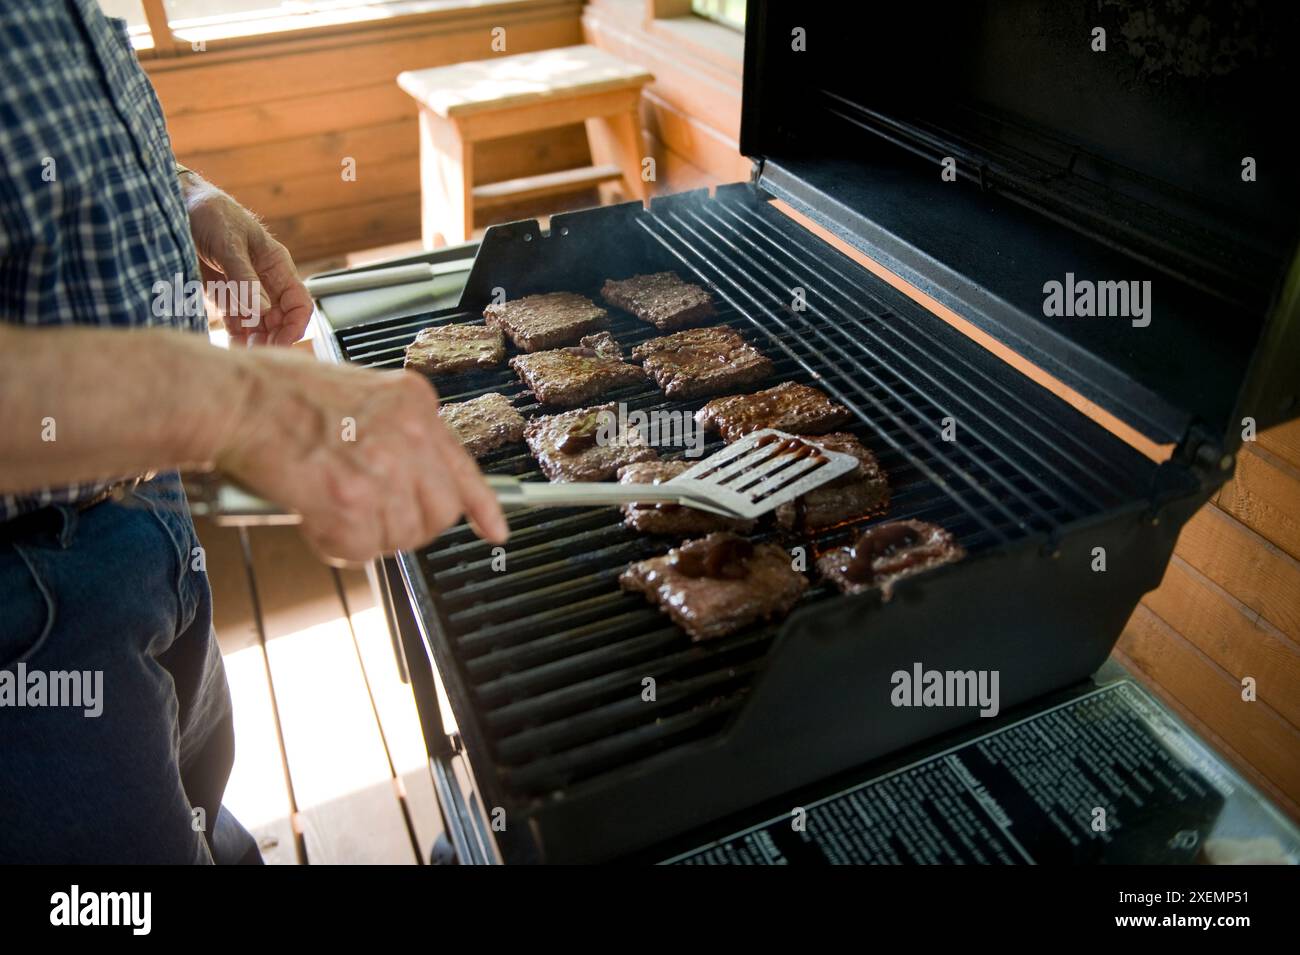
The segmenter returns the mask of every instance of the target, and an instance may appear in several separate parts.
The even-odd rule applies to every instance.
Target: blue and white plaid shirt
[[[123,21],[105,18],[94,0],[44,0],[0,4],[0,321],[31,326],[95,325],[127,328],[166,324],[195,331],[207,330],[203,314],[155,315],[154,283],[201,280],[160,103],[136,59]],[[123,476],[107,474],[103,482],[0,496],[0,521],[57,502],[74,502],[89,497]],[[23,426],[6,419],[3,427]]]

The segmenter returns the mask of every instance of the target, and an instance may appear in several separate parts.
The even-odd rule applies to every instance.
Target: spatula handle
[[[552,482],[522,481],[510,476],[486,475],[486,481],[503,506],[590,506],[623,504],[637,502],[651,503],[660,502],[684,502],[683,489],[666,485],[628,484],[585,482]]]

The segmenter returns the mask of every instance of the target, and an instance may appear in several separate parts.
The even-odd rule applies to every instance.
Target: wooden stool
[[[647,193],[641,165],[644,155],[638,110],[641,87],[654,78],[649,72],[588,44],[400,73],[397,84],[419,103],[420,152],[423,242],[426,248],[467,241],[473,232],[475,204],[482,208],[563,193],[622,180],[626,198],[645,200]],[[484,140],[571,124],[584,121],[593,159],[592,166],[473,186],[474,145]]]

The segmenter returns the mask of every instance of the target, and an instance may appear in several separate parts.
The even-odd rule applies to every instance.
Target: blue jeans
[[[124,503],[105,502],[82,511],[59,505],[0,525],[0,863],[192,863],[261,861],[254,840],[220,804],[235,756],[230,696],[211,620],[211,596],[205,571],[194,569],[197,539],[178,477],[173,472],[142,485]]]

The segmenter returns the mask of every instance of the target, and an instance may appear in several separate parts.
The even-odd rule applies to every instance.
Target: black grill
[[[860,267],[824,246],[792,241],[798,227],[763,204],[692,196],[659,204],[633,220],[659,255],[622,262],[615,277],[667,267],[711,287],[721,307],[718,322],[731,324],[777,363],[772,383],[790,380],[815,384],[855,411],[851,429],[875,452],[889,475],[893,497],[887,514],[867,520],[922,518],[952,530],[972,556],[1034,534],[1053,541],[1062,527],[1148,493],[1154,467],[1060,402],[1034,390],[947,325],[924,313]],[[519,806],[559,799],[575,784],[623,769],[663,750],[717,735],[744,700],[780,627],[774,625],[695,645],[639,596],[621,594],[615,578],[629,562],[663,552],[670,543],[625,529],[616,508],[529,511],[513,519],[507,573],[493,572],[491,551],[462,525],[442,537],[415,559],[437,614],[437,628],[449,647],[504,798]],[[478,312],[448,311],[392,320],[339,333],[346,359],[371,367],[400,368],[404,346],[425,326],[482,321]],[[495,390],[507,394],[526,417],[547,413],[506,368],[440,383],[443,400],[451,403]],[[486,471],[544,480],[523,445],[501,450],[480,462]],[[651,386],[609,393],[632,410],[695,410],[707,399],[672,403]],[[627,348],[659,333],[625,314],[611,309],[613,334]],[[839,527],[810,540],[810,553],[850,539],[857,525]],[[808,606],[839,599],[832,587],[819,584],[803,598]],[[657,702],[644,703],[639,692],[644,677],[656,678]],[[574,287],[557,274],[551,287],[597,296],[597,287]],[[957,441],[939,437],[946,416],[956,419]],[[797,286],[806,308],[792,308]]]

